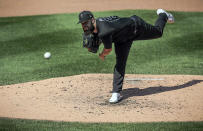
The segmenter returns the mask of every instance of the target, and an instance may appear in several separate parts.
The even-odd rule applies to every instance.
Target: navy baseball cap
[[[90,11],[83,11],[79,13],[79,20],[78,24],[89,20],[95,17],[93,15]]]

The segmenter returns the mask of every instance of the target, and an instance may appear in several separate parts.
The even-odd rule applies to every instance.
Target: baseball
[[[50,52],[46,52],[44,55],[45,60],[46,59],[49,59],[51,57],[51,53]]]

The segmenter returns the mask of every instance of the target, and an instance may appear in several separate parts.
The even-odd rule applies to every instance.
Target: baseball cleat
[[[109,100],[110,103],[115,103],[119,102],[122,98],[123,97],[119,94],[121,93],[112,93],[112,96]]]
[[[171,13],[169,13],[166,11],[162,9],[157,9],[157,15],[159,15],[161,13],[165,13],[166,14],[168,18],[167,22],[170,23],[174,23],[175,22],[174,17]]]

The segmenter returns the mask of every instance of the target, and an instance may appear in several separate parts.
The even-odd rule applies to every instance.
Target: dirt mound
[[[0,117],[8,117],[32,119],[54,120],[61,121],[71,121],[94,122],[134,122],[169,121],[203,121],[203,76],[192,76],[188,75],[184,76],[180,75],[137,75],[127,74],[124,83],[124,88],[122,94],[124,98],[119,104],[109,104],[108,101],[111,95],[112,83],[112,74],[84,74],[74,76],[57,78],[12,85],[0,86]]]

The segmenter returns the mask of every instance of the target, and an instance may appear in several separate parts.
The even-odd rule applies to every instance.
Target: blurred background
[[[0,0],[0,17],[15,16],[35,15],[36,14],[49,14],[73,12],[79,12],[83,10],[100,11],[112,10],[133,9],[153,9],[162,8],[167,10],[184,11],[203,11],[203,0]]]

